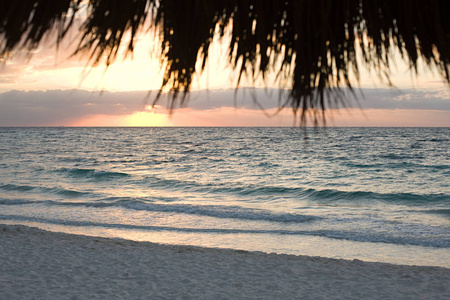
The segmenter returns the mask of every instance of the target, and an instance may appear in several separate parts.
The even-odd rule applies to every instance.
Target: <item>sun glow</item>
[[[170,126],[172,125],[168,115],[163,113],[158,113],[153,109],[149,111],[145,111],[137,112],[124,118],[124,126],[137,127],[157,127]]]
[[[102,114],[92,115],[63,124],[64,126],[85,127],[101,127],[105,126],[118,127],[156,127],[173,126],[172,122],[168,114],[163,112],[157,112],[158,106],[151,109],[146,108],[146,111],[139,111],[129,115],[104,115]],[[58,126],[62,124],[47,124],[50,126]]]

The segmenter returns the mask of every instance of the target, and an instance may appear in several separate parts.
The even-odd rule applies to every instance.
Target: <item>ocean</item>
[[[450,266],[450,128],[207,128],[0,128],[0,223],[28,225],[52,231],[171,244],[225,248],[283,254],[305,255],[413,265]]]

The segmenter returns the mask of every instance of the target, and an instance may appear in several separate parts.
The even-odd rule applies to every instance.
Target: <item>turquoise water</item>
[[[311,130],[288,128],[0,128],[0,223],[32,225],[49,230],[164,243],[219,247],[269,252],[377,261],[406,264],[450,266],[450,128],[334,128]]]

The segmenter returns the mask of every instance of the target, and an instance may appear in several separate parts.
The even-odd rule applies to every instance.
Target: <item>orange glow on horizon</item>
[[[210,127],[247,126],[254,127],[275,126],[290,127],[299,125],[298,118],[296,121],[290,110],[283,110],[273,117],[267,117],[261,110],[239,109],[228,107],[199,111],[188,108],[178,109],[170,116],[167,111],[159,112],[153,110],[137,112],[130,115],[115,116],[111,115],[95,115],[63,124],[54,124],[50,126],[99,127],[107,126],[118,127],[168,127],[173,126],[186,127]],[[450,127],[449,113],[445,111],[426,110],[376,109],[361,110],[357,109],[327,111],[326,127],[437,127]],[[313,122],[308,122],[307,126],[312,126]],[[271,114],[276,110],[266,112]]]

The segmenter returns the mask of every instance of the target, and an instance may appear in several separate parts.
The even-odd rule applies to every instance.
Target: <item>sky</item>
[[[226,50],[220,42],[215,42],[205,71],[194,78],[191,94],[185,107],[170,111],[167,106],[167,97],[163,97],[157,106],[151,106],[162,81],[162,74],[159,57],[152,52],[156,43],[151,34],[138,36],[133,57],[123,58],[124,52],[120,53],[116,62],[107,69],[101,64],[90,68],[86,57],[71,57],[75,43],[64,42],[57,51],[54,44],[48,42],[31,53],[22,50],[16,52],[0,66],[0,126],[296,126],[298,120],[288,108],[278,111],[277,103],[285,92],[272,85],[270,75],[264,84],[261,80],[254,84],[245,80],[241,84],[242,88],[235,93],[235,77],[226,63]],[[450,127],[450,89],[438,75],[419,65],[420,76],[416,76],[396,55],[391,77],[394,87],[389,87],[378,79],[376,75],[363,70],[357,91],[358,101],[349,101],[344,108],[327,111],[326,126],[399,126]],[[259,104],[255,106],[255,98]]]

